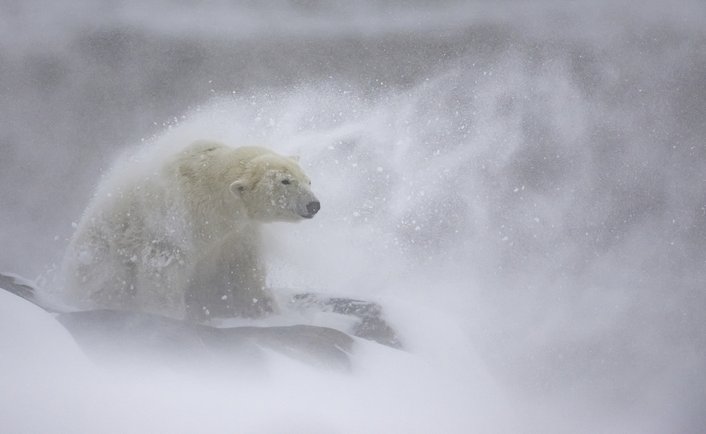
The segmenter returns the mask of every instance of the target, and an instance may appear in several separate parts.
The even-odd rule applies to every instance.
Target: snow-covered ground
[[[499,412],[503,398],[482,364],[468,348],[460,350],[455,347],[463,335],[451,328],[443,342],[434,342],[428,349],[416,348],[415,355],[362,341],[357,342],[351,373],[313,367],[270,353],[261,367],[215,366],[204,359],[202,365],[152,359],[137,354],[118,365],[92,362],[62,327],[45,312],[5,292],[0,292],[0,346],[3,356],[0,360],[3,407],[0,413],[4,428],[10,432],[216,432],[297,433],[420,432],[460,432],[472,426],[482,431],[512,426],[511,421]],[[442,357],[440,351],[454,353],[453,357]],[[445,324],[443,319],[435,327]]]
[[[378,302],[405,342],[405,352],[358,340],[350,373],[320,370],[272,353],[258,370],[173,365],[139,357],[122,367],[99,364],[87,357],[55,319],[25,301],[0,291],[0,426],[6,432],[291,432],[312,433],[411,432],[698,432],[706,423],[705,333],[706,231],[706,9],[698,2],[450,2],[282,2],[195,5],[188,2],[74,2],[70,5],[34,0],[0,4],[0,269],[28,276],[50,276],[96,183],[118,155],[129,148],[206,138],[246,144],[266,144],[286,154],[299,154],[323,208],[311,222],[270,225],[266,233],[271,286],[342,294]]]

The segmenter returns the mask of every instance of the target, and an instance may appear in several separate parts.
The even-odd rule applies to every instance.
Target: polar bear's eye
[[[291,182],[287,179],[285,179],[280,182],[285,185],[289,185],[290,183]]]

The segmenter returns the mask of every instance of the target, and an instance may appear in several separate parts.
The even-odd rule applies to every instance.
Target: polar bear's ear
[[[246,188],[245,184],[243,180],[239,179],[232,183],[229,188],[232,193],[237,197],[241,196],[240,195]]]
[[[300,156],[298,155],[292,155],[288,156],[288,158],[296,162],[299,162],[300,160]]]

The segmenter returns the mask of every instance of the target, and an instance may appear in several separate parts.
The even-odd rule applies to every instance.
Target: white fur
[[[202,319],[209,316],[258,316],[273,309],[271,297],[265,286],[265,272],[262,259],[259,227],[262,222],[300,220],[313,215],[307,205],[318,201],[309,189],[310,181],[294,160],[260,147],[231,148],[214,142],[196,142],[173,156],[162,157],[162,162],[123,162],[102,183],[80,222],[68,248],[64,262],[67,292],[75,303],[83,307],[135,310],[180,318],[188,316]]]

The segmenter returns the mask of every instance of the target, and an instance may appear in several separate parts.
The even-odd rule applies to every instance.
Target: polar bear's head
[[[258,156],[247,162],[245,171],[237,180],[230,185],[231,192],[242,201],[249,217],[261,221],[294,221],[311,218],[320,210],[320,203],[310,189],[311,181],[304,173],[297,163],[297,157],[287,157],[272,153],[268,153]]]

